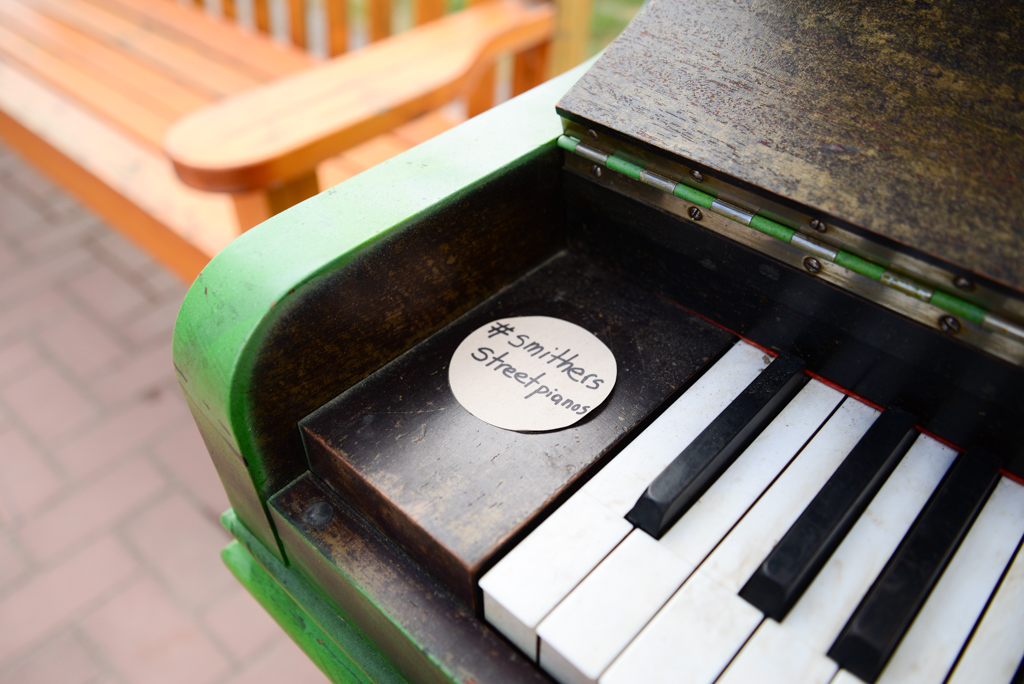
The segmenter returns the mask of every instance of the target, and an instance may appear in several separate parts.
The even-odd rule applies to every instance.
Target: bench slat
[[[549,5],[528,8],[515,2],[487,2],[344,56],[322,66],[241,95],[187,116],[169,132],[165,147],[181,177],[191,185],[209,190],[232,192],[261,187],[309,172],[318,162],[449,101],[480,75],[471,73],[480,55],[493,56],[507,50],[520,50],[542,42],[550,35],[554,12]],[[251,119],[239,127],[239,112],[245,112]]]
[[[167,76],[212,98],[217,98],[251,89],[262,82],[210,57],[196,53],[191,47],[176,42],[82,0],[4,0],[19,2],[119,50],[152,67],[162,70]]]
[[[136,103],[133,99],[75,67],[59,59],[0,26],[0,55],[9,58],[42,77],[59,89],[71,95],[120,126],[154,149],[159,149],[162,139],[175,117],[164,117]]]
[[[180,182],[163,156],[111,127],[108,123],[19,69],[0,60],[0,135],[116,228],[151,252],[189,283],[207,261],[238,234],[230,200],[226,197],[195,191]]]
[[[162,35],[173,36],[176,41],[193,46],[197,50],[216,56],[220,60],[236,65],[257,79],[268,80],[307,69],[316,62],[301,50],[278,44],[264,35],[252,35],[240,29],[233,23],[207,15],[200,9],[181,6],[170,0],[89,0],[93,3]]]
[[[210,103],[211,99],[200,95],[167,78],[161,73],[148,68],[112,49],[64,25],[13,2],[0,2],[0,25],[55,57],[77,67],[125,94],[149,109],[171,120]]]

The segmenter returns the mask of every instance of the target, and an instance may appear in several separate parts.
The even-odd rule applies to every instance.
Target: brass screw
[[[591,167],[591,171],[592,175],[596,178],[601,178],[603,173],[601,166],[597,164],[593,164]]]
[[[688,213],[689,217],[694,221],[699,221],[702,219],[703,215],[700,209],[695,206],[689,207]]]
[[[955,334],[959,332],[961,328],[960,322],[953,316],[946,315],[940,318],[939,323],[940,328],[945,332],[951,334]]]
[[[969,279],[963,276],[957,276],[953,281],[954,286],[963,291],[970,291],[975,288],[975,284]]]
[[[599,139],[599,136],[595,129],[588,129],[587,133],[590,138],[596,141]]]
[[[703,176],[698,170],[694,169],[695,170],[691,170],[690,175],[693,180],[699,183],[703,181]]]
[[[820,233],[825,233],[827,229],[826,224],[822,221],[818,219],[815,219],[810,222],[810,227]]]
[[[813,274],[819,273],[822,267],[820,261],[816,258],[812,256],[806,256],[802,261],[804,268],[809,272]]]

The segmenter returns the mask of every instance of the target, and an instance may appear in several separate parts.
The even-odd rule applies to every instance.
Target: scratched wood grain
[[[476,581],[496,553],[537,521],[537,516],[663,402],[727,349],[735,337],[664,299],[628,283],[580,257],[563,252],[299,422],[312,469],[470,607],[478,600]],[[546,315],[568,320],[594,333],[615,355],[618,371],[615,387],[607,401],[569,428],[538,433],[511,432],[488,424],[468,413],[453,396],[448,380],[448,367],[455,349],[472,331],[494,320],[522,315]]]
[[[1020,289],[1024,288],[1024,38],[1024,16],[1017,3],[972,3],[937,0],[874,1],[802,0],[653,0],[558,106],[568,117],[597,123],[668,152],[695,161],[848,222]]]

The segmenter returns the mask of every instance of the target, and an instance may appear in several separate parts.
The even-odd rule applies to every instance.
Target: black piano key
[[[983,450],[972,450],[962,456],[915,522],[910,531],[878,577],[827,654],[842,667],[866,682],[873,682],[882,670],[967,532],[998,480],[999,460]]]
[[[891,408],[883,413],[862,438],[741,590],[740,595],[768,616],[781,621],[796,602],[841,542],[910,447],[918,433],[915,429],[916,419],[909,413]]]
[[[655,538],[660,538],[711,485],[715,480],[757,436],[809,379],[803,372],[804,362],[797,357],[786,355],[777,358],[688,446],[659,474],[627,515],[626,519]]]
[[[1024,684],[1024,660],[1023,658],[1011,680],[1010,684]]]

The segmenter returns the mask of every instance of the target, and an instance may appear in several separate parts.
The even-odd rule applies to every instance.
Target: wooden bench
[[[220,17],[197,5],[166,0],[0,0],[0,138],[184,279],[190,282],[215,253],[246,229],[318,191],[457,124],[461,116],[439,108],[461,97],[470,116],[492,105],[495,58],[502,53],[514,54],[513,92],[523,91],[581,57],[579,33],[557,28],[554,7],[511,0],[485,1],[441,18],[444,0],[415,0],[412,12],[418,27],[390,38],[391,0],[367,0],[364,33],[373,43],[346,53],[351,28],[344,0],[324,0],[309,7],[301,0],[279,0],[288,21],[272,23],[269,0],[222,0]],[[316,46],[334,58],[316,58],[305,49]],[[548,47],[557,29],[566,34],[563,43]],[[306,22],[317,7],[322,9],[319,22]],[[283,26],[292,44],[280,42]],[[566,12],[561,21],[579,21]]]

